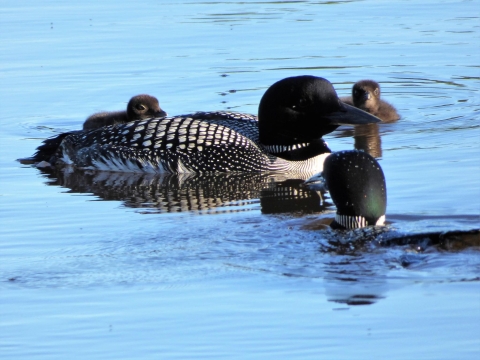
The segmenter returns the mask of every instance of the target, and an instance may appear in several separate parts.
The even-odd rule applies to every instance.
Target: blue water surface
[[[84,1],[80,3],[41,0],[6,3],[0,9],[1,128],[0,157],[1,190],[0,291],[0,352],[2,359],[253,358],[324,359],[477,359],[480,355],[480,260],[478,236],[440,244],[422,242],[384,246],[362,241],[347,241],[350,235],[338,235],[325,226],[336,210],[327,200],[326,208],[311,194],[301,201],[288,197],[306,191],[299,185],[302,177],[256,175],[203,177],[126,176],[106,173],[48,173],[15,160],[31,155],[44,138],[66,131],[80,129],[87,116],[101,110],[123,110],[131,96],[145,92],[157,97],[169,116],[201,110],[231,110],[257,114],[258,102],[267,87],[284,77],[307,74],[325,77],[333,83],[340,97],[348,95],[354,82],[368,77],[381,83],[383,97],[396,106],[402,118],[397,122],[361,130],[342,127],[325,138],[333,150],[351,149],[364,139],[381,163],[387,179],[389,232],[407,234],[478,229],[480,225],[480,64],[480,5],[478,1],[153,1],[121,3],[114,1]]]

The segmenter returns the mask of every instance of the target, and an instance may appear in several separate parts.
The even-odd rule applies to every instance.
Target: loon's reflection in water
[[[376,158],[382,158],[382,145],[381,140],[380,129],[378,124],[367,124],[365,125],[358,125],[354,127],[343,128],[334,135],[339,138],[345,137],[354,138],[354,147],[355,149],[364,151]]]
[[[91,193],[104,200],[113,200],[122,201],[125,206],[133,208],[141,208],[148,212],[159,213],[191,211],[203,212],[220,211],[241,211],[257,209],[260,205],[262,213],[271,214],[293,212],[311,213],[320,212],[332,204],[323,202],[320,194],[301,185],[310,174],[271,174],[249,173],[201,174],[144,174],[86,171],[71,170],[67,171],[58,170],[54,171],[42,171],[50,180],[48,185],[58,185],[69,189],[74,193]]]
[[[91,193],[102,199],[120,201],[127,207],[135,208],[144,213],[156,213],[189,212],[193,214],[203,214],[259,210],[264,214],[282,214],[279,224],[293,230],[286,238],[280,230],[275,236],[283,237],[278,246],[271,239],[257,240],[266,242],[257,247],[272,249],[272,258],[267,257],[270,252],[257,252],[255,248],[238,253],[253,255],[246,260],[237,254],[228,261],[229,265],[256,271],[268,272],[274,275],[292,277],[321,278],[329,301],[349,305],[370,305],[385,297],[393,283],[389,271],[421,268],[445,252],[459,252],[459,264],[452,264],[452,258],[445,267],[461,268],[467,271],[459,281],[476,279],[471,269],[464,267],[462,251],[480,247],[480,232],[476,230],[467,231],[425,232],[423,228],[412,231],[399,231],[405,223],[421,220],[430,217],[387,215],[394,223],[384,227],[372,227],[347,231],[331,230],[328,225],[333,220],[334,206],[321,198],[326,194],[319,194],[301,185],[308,174],[202,174],[160,175],[81,171],[43,171],[50,185],[66,187],[71,193]],[[229,230],[219,229],[219,234],[225,234]],[[225,248],[232,244],[226,237]],[[310,261],[303,262],[304,256],[310,256]],[[284,260],[277,264],[278,257]]]
[[[418,229],[402,231],[396,228],[395,223],[416,222],[424,220],[436,221],[446,220],[442,217],[425,215],[405,215],[387,214],[387,221],[392,226],[378,227],[369,227],[361,229],[339,231],[331,230],[328,226],[333,219],[334,207],[327,194],[312,190],[302,183],[312,174],[232,173],[198,174],[145,174],[87,171],[69,170],[40,170],[49,180],[46,184],[68,188],[71,193],[91,193],[103,200],[111,200],[122,201],[125,207],[137,208],[149,213],[196,212],[200,214],[214,212],[230,212],[259,210],[264,214],[317,214],[322,215],[312,222],[306,221],[301,227],[305,230],[329,230],[322,235],[333,248],[325,248],[324,252],[331,252],[334,247],[336,253],[366,251],[366,244],[378,246],[411,245],[419,249],[431,246],[438,246],[444,250],[452,251],[469,247],[480,247],[479,230],[459,231],[452,229],[445,231],[422,231]],[[463,215],[459,217],[471,223],[477,220],[476,216]],[[453,214],[446,219],[454,220]]]

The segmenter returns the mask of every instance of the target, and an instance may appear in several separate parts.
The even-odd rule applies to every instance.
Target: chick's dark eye
[[[147,109],[146,106],[145,106],[141,104],[137,104],[135,107],[137,110],[142,111],[146,110]]]

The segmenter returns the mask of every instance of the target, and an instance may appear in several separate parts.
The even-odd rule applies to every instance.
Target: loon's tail
[[[37,147],[36,151],[30,158],[19,159],[20,162],[25,163],[38,163],[44,161],[51,163],[56,162],[51,160],[55,155],[59,147],[62,142],[67,136],[80,133],[82,131],[69,131],[71,132],[62,133],[44,140],[41,145]]]

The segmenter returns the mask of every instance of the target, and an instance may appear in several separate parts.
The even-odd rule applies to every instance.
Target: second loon
[[[315,191],[328,191],[337,209],[335,220],[331,225],[334,229],[349,229],[362,228],[368,226],[375,226],[384,225],[387,201],[386,183],[384,173],[378,161],[366,152],[354,150],[336,152],[326,158],[323,171],[306,180],[305,184]]]
[[[331,153],[322,136],[331,132],[342,124],[360,124],[381,122],[377,117],[340,101],[331,83],[325,79],[313,76],[298,76],[286,78],[275,83],[264,94],[259,105],[258,119],[253,115],[224,112],[202,112],[174,117],[153,118],[67,136],[57,149],[57,159],[76,168],[112,171],[161,173],[166,172],[179,173],[285,171],[305,172],[322,170],[324,160]]]

